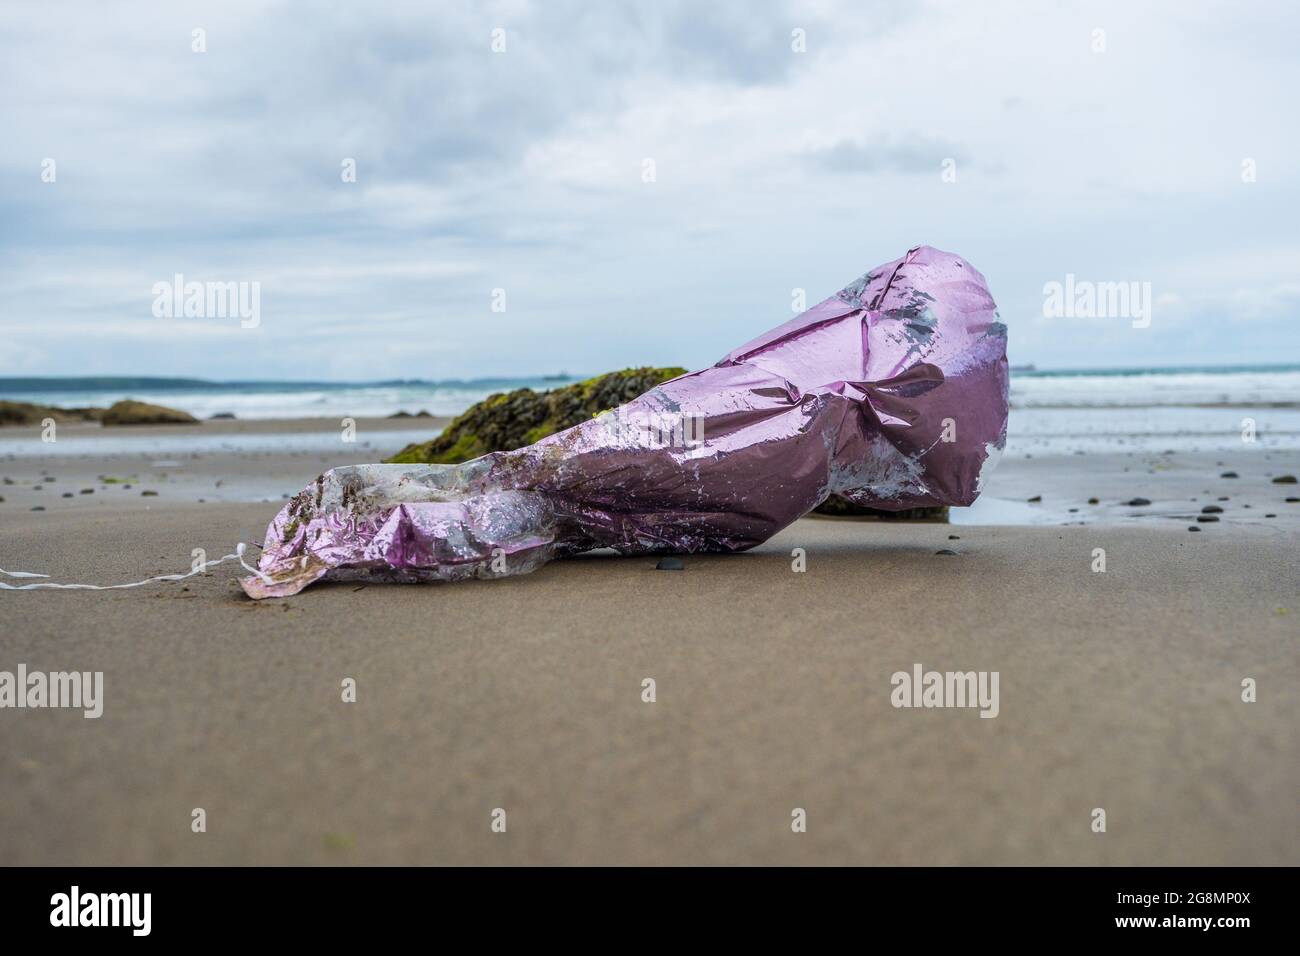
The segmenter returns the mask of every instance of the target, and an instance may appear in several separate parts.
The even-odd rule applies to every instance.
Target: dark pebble
[[[1216,499],[1219,501],[1229,501],[1231,497],[1227,496],[1221,496]]]
[[[1288,503],[1295,503],[1300,502],[1300,497],[1288,497],[1284,499]]]
[[[1220,477],[1227,479],[1235,479],[1239,477],[1238,473],[1231,471],[1221,473]]]
[[[1069,508],[1068,511],[1070,513],[1076,513],[1078,510],[1078,508]]]
[[[960,540],[960,536],[953,534],[948,535],[948,540]]]
[[[31,507],[30,511],[42,511],[46,510],[44,506],[38,506]]]
[[[1088,504],[1093,505],[1099,504],[1099,499],[1094,497],[1095,498],[1089,498],[1087,502]]]
[[[94,493],[94,488],[85,488],[80,490],[80,494],[85,495]]]
[[[660,558],[656,565],[656,570],[684,570],[684,563],[680,558],[672,557]]]
[[[144,496],[157,496],[158,492],[154,490],[149,490],[145,489],[147,490],[142,490],[141,495]]]
[[[39,484],[33,486],[33,490],[35,491],[39,491],[43,490],[43,486]]]
[[[63,499],[64,498],[70,498],[74,497],[73,493],[69,492],[66,492],[62,494]]]
[[[1223,513],[1223,509],[1217,505],[1206,505],[1201,510],[1202,514],[1219,514]]]
[[[1191,532],[1199,532],[1201,529],[1197,526],[1189,526],[1187,530]]]
[[[1210,523],[1217,522],[1221,519],[1214,515],[1199,515],[1196,520],[1201,523]]]
[[[1279,484],[1297,484],[1297,477],[1293,475],[1283,475],[1272,479],[1272,483]]]
[[[1267,518],[1275,518],[1277,514],[1273,513],[1266,513],[1265,516]]]
[[[1147,506],[1151,505],[1151,501],[1145,498],[1140,497],[1136,497],[1123,503],[1127,506],[1136,507]]]
[[[953,550],[949,549],[941,549],[937,551],[936,550],[935,555],[940,556],[956,556],[957,552]]]
[[[1026,499],[1030,503],[1038,503],[1042,501],[1041,495],[1037,495]]]

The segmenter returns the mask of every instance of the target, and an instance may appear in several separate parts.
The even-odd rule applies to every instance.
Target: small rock
[[[1127,506],[1134,507],[1142,507],[1151,505],[1151,500],[1141,497],[1135,497],[1123,503]]]
[[[1070,513],[1076,513],[1080,509],[1076,508],[1069,508],[1068,511]]]
[[[1300,502],[1300,497],[1288,497],[1284,499],[1288,503],[1295,503]]]
[[[941,549],[935,552],[935,556],[956,556],[957,552],[953,550],[949,549]]]
[[[1216,499],[1219,501],[1229,501],[1231,497],[1227,496],[1221,496]]]
[[[1202,530],[1197,526],[1189,526],[1187,530],[1191,532],[1199,532]]]
[[[1273,513],[1266,513],[1264,518],[1275,518],[1277,514]]]
[[[960,540],[960,536],[954,534],[950,534],[949,536],[948,534],[948,540]]]
[[[94,488],[85,488],[80,490],[80,494],[85,495],[94,493]]]
[[[1199,515],[1196,520],[1200,523],[1212,523],[1217,522],[1221,519],[1214,515]]]
[[[684,570],[684,563],[680,558],[672,557],[660,558],[656,565],[656,570]]]
[[[157,496],[158,492],[154,490],[150,490],[146,489],[141,491],[141,496]]]
[[[1223,509],[1217,505],[1206,505],[1201,510],[1201,514],[1219,514],[1223,513]]]
[[[1239,477],[1238,473],[1231,471],[1227,471],[1220,475],[1221,478],[1230,479],[1235,479]]]
[[[39,491],[43,490],[43,486],[39,484],[33,486],[33,490],[35,491]]]
[[[74,497],[73,493],[69,492],[66,492],[62,494],[63,499],[64,498],[72,498]]]
[[[1028,503],[1039,503],[1043,500],[1041,495],[1036,495],[1027,499]]]
[[[34,511],[46,511],[45,507],[40,505],[34,506],[29,510]]]
[[[1099,499],[1094,497],[1088,499],[1087,504],[1094,505],[1099,504]]]
[[[1272,483],[1277,484],[1297,484],[1297,477],[1293,475],[1281,475],[1283,476],[1276,477],[1272,479]]]

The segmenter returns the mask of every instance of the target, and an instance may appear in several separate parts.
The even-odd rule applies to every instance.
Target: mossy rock
[[[610,373],[541,393],[525,387],[508,393],[497,393],[472,406],[457,418],[437,437],[427,442],[409,445],[387,461],[397,463],[455,464],[495,451],[514,450],[590,419],[602,412],[633,400],[655,386],[685,373],[686,369],[642,367]]]
[[[425,443],[411,444],[386,461],[394,463],[457,464],[491,452],[517,449],[587,420],[634,399],[655,386],[685,373],[686,369],[645,367],[614,372],[550,391],[536,392],[527,388],[492,395],[466,410],[437,437]],[[948,521],[947,507],[919,508],[896,512],[860,507],[834,495],[815,512],[833,516],[873,516],[885,520]]]
[[[32,426],[39,425],[47,418],[61,423],[70,422],[95,421],[103,414],[104,409],[88,408],[64,408],[12,401],[0,401],[0,426]]]
[[[104,411],[100,420],[104,426],[175,424],[198,424],[198,419],[182,411],[162,406],[126,399],[115,403]]]

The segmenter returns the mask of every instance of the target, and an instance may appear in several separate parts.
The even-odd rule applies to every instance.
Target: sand
[[[1088,525],[958,526],[804,519],[748,555],[686,557],[684,572],[655,571],[653,559],[596,555],[553,564],[528,577],[444,586],[323,585],[285,601],[249,602],[226,565],[190,582],[117,592],[0,592],[0,668],[104,671],[104,716],[94,721],[68,710],[0,710],[0,864],[346,863],[549,864],[1300,864],[1296,533],[1300,510],[1268,476],[1297,468],[1295,452],[1228,462],[1242,478],[1222,481],[1215,461],[1180,455],[1162,472],[1128,457],[1005,461],[997,474],[1008,507],[1039,491],[1045,516],[1082,508]],[[104,584],[188,568],[192,547],[220,556],[237,540],[258,540],[279,502],[196,500],[217,473],[306,484],[321,453],[189,459],[156,499],[98,486],[91,502],[53,497],[36,513],[29,481],[58,466],[69,483],[110,467],[89,449],[84,457],[0,461],[16,485],[0,488],[0,566]],[[982,720],[974,709],[897,709],[890,704],[892,673],[924,668],[1000,672],[999,716]],[[1224,520],[1187,532],[1201,504],[1228,495]],[[1100,515],[1088,513],[1087,487],[1107,488]],[[1154,499],[1145,510],[1120,505],[1122,492]],[[792,809],[806,809],[807,833],[791,832]],[[1240,700],[1245,677],[1258,681],[1258,701]],[[506,833],[491,831],[493,809],[506,810]],[[202,807],[208,830],[191,832],[192,809]],[[1091,832],[1096,807],[1107,811],[1107,832]],[[807,571],[792,571],[793,548],[806,549]],[[655,679],[657,701],[642,702],[643,679]],[[1096,547],[1106,549],[1107,571],[1091,571]],[[341,700],[344,679],[356,680],[356,703]]]

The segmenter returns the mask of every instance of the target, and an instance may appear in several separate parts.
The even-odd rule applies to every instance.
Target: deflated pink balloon
[[[858,279],[839,293],[728,354],[713,367],[674,378],[621,407],[521,449],[492,453],[459,465],[368,464],[331,469],[289,502],[271,522],[257,574],[241,581],[254,599],[292,595],[316,580],[443,581],[524,573],[554,559],[608,546],[626,554],[739,551],[756,546],[836,493],[858,504],[888,510],[973,503],[983,476],[1005,444],[1008,403],[1006,332],[981,274],[959,256],[922,246]]]

